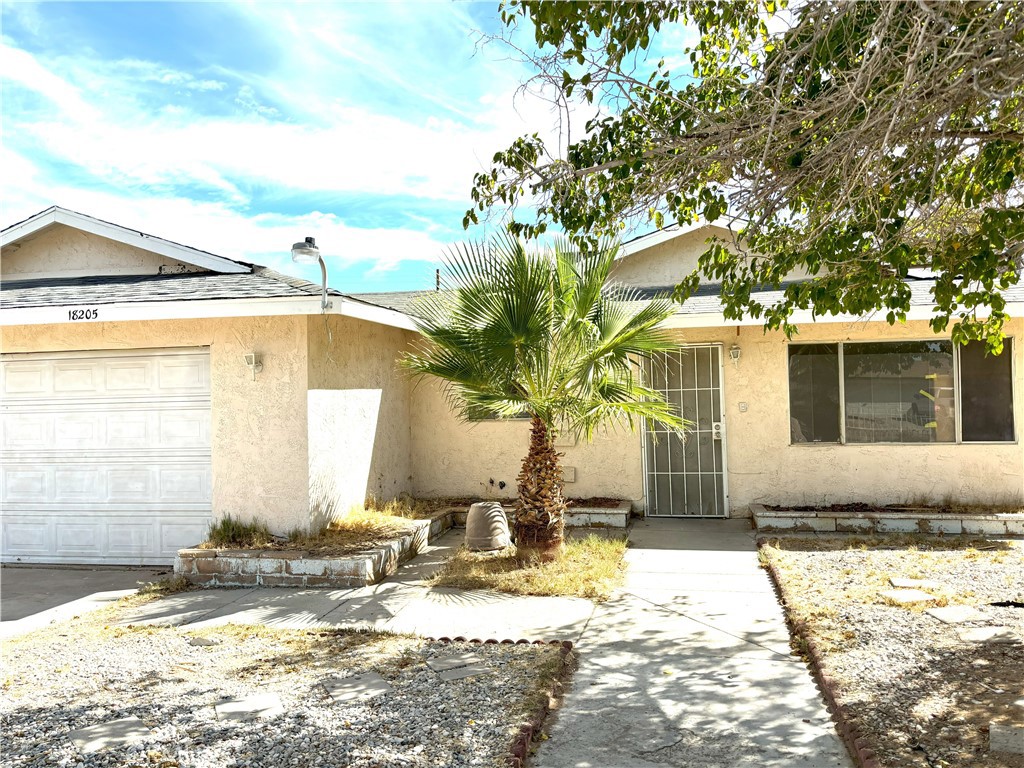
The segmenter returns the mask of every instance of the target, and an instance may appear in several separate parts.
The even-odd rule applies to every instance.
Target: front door
[[[660,425],[648,424],[644,434],[647,515],[658,517],[725,517],[729,513],[726,480],[722,384],[722,345],[685,345],[679,351],[657,355],[645,365],[646,382],[678,408],[684,419],[691,423],[683,435],[670,432]]]

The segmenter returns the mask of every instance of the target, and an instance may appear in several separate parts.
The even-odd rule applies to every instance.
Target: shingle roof
[[[29,280],[4,280],[0,285],[0,303],[5,309],[130,303],[317,296],[321,295],[321,286],[307,281],[290,277],[266,268],[254,266],[251,273],[226,274],[211,272],[201,272],[155,275],[116,275],[33,279]],[[329,290],[330,295],[342,295],[338,292]]]
[[[717,314],[723,310],[720,296],[721,286],[717,283],[705,283],[700,286],[694,295],[675,311],[677,315]],[[429,295],[433,291],[402,292],[355,294],[353,298],[409,314],[415,314],[414,303],[420,296]],[[911,306],[926,306],[934,303],[930,290],[935,281],[924,279],[907,279],[911,292]],[[769,305],[777,303],[783,299],[783,290],[761,290],[753,292],[753,297],[762,304]],[[658,296],[671,295],[674,285],[642,287],[637,289],[641,298],[648,299]],[[1024,281],[1002,292],[1008,303],[1024,303]],[[785,282],[783,289],[790,284]]]

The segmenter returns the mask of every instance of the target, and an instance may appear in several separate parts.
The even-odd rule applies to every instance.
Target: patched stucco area
[[[212,506],[214,519],[230,514],[244,519],[263,518],[276,534],[307,524],[309,515],[306,434],[307,366],[306,317],[285,316],[219,319],[42,325],[0,328],[0,343],[4,353],[149,349],[206,347],[210,350],[211,400]],[[245,353],[262,353],[264,369],[254,377],[244,361]]]
[[[509,498],[516,496],[516,479],[529,446],[529,422],[525,420],[460,423],[445,401],[440,387],[434,381],[422,380],[414,385],[412,400],[413,449],[412,454],[413,494],[420,497],[462,496],[492,498]],[[641,435],[623,428],[598,434],[593,443],[560,441],[559,450],[564,452],[563,465],[576,480],[565,483],[565,494],[575,497],[607,496],[627,499],[642,509]]]
[[[402,330],[340,316],[310,316],[307,321],[309,342],[308,381],[309,500],[312,524],[319,525],[372,497],[386,500],[411,491],[410,442],[410,384],[396,366],[410,334]]]
[[[186,272],[199,271],[198,267],[180,262],[140,248],[59,224],[50,227],[15,245],[5,247],[0,255],[0,273],[7,279],[30,279],[34,277],[128,274],[137,275],[154,275],[162,272]]]

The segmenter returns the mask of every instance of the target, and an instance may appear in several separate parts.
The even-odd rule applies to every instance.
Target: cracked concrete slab
[[[448,669],[440,672],[439,675],[441,681],[448,682],[491,673],[491,669],[478,663],[471,665]]]

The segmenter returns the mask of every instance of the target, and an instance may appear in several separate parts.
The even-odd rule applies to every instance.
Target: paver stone
[[[936,599],[934,596],[920,590],[914,589],[896,589],[885,591],[880,593],[881,597],[889,601],[898,605],[910,605],[927,602],[931,602]]]
[[[473,664],[475,665],[464,666],[440,672],[439,676],[442,681],[448,682],[478,675],[490,673],[491,671],[487,666]]]
[[[324,681],[323,685],[334,702],[348,703],[378,696],[390,692],[393,688],[380,674],[372,671],[342,679],[331,678]]]
[[[284,710],[283,705],[278,695],[273,693],[265,693],[251,695],[246,697],[223,700],[214,706],[219,720],[227,721],[247,721],[263,717],[270,717],[282,714]]]
[[[82,754],[87,754],[111,747],[135,743],[147,738],[151,733],[140,718],[131,716],[72,731],[68,734],[69,738]]]
[[[971,606],[957,605],[927,609],[925,613],[942,622],[948,624],[954,624],[972,621],[977,621],[984,618],[982,613]]]

